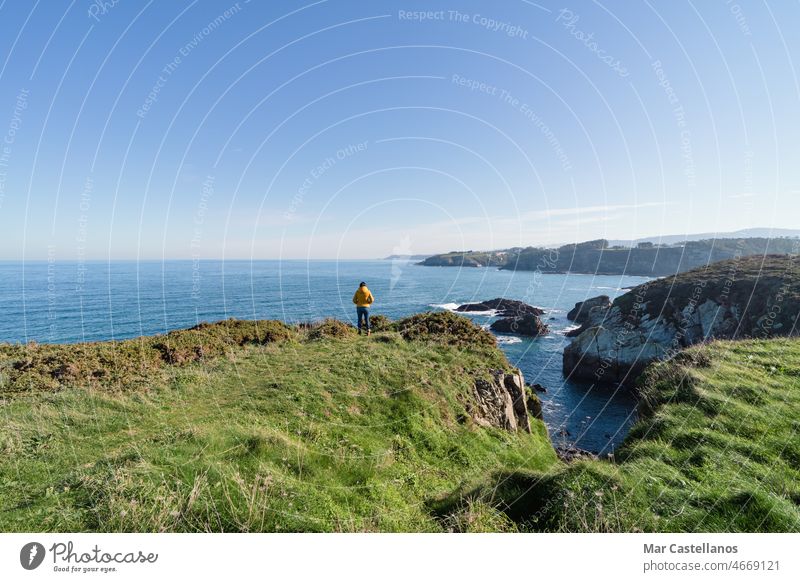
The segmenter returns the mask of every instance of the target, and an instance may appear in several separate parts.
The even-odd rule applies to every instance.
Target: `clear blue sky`
[[[799,2],[559,2],[368,2],[340,1],[298,2],[5,0],[0,11],[0,259],[211,258],[371,258],[398,252],[418,253],[698,232],[721,232],[752,226],[800,228],[800,80]]]

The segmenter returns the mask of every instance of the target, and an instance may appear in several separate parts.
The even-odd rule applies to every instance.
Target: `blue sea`
[[[548,392],[541,394],[546,422],[555,445],[573,445],[602,454],[612,451],[622,440],[635,419],[635,399],[628,393],[614,388],[565,381],[561,368],[561,352],[568,341],[563,332],[573,326],[565,316],[577,301],[602,294],[614,297],[647,279],[640,277],[514,272],[485,268],[425,267],[404,260],[334,261],[317,260],[247,261],[188,261],[38,262],[0,262],[0,341],[75,343],[150,335],[226,318],[280,319],[290,323],[332,317],[355,323],[355,310],[350,300],[359,282],[365,280],[377,299],[371,313],[396,318],[426,310],[453,309],[460,304],[500,297],[520,300],[543,308],[552,333],[535,339],[500,336],[500,345],[512,363],[523,371],[526,381],[544,385]],[[494,319],[486,315],[471,315],[478,324],[487,325]]]

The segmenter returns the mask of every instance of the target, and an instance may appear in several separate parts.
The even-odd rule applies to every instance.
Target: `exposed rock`
[[[476,303],[469,303],[458,306],[455,311],[464,312],[476,312],[496,310],[499,317],[511,317],[529,314],[540,316],[544,314],[544,310],[540,308],[532,306],[520,301],[502,298],[493,299]]]
[[[534,383],[536,384],[526,384],[526,386],[528,386],[534,390],[536,392],[542,393],[546,393],[547,389],[542,385],[538,383]]]
[[[617,298],[610,309],[593,308],[571,344],[564,349],[563,372],[572,378],[596,382],[631,383],[650,362],[674,356],[681,348],[712,339],[730,339],[798,334],[797,324],[800,313],[800,274],[797,255],[772,255],[725,261],[679,275],[646,283]]]
[[[479,426],[500,428],[513,432],[519,430],[531,433],[531,427],[528,407],[529,395],[525,389],[524,378],[520,372],[508,373],[498,370],[490,370],[490,379],[480,377],[475,379],[474,388],[474,401],[468,402],[468,408],[473,419]]]
[[[556,447],[555,449],[558,456],[562,461],[568,463],[580,460],[595,460],[599,457],[594,453],[572,446],[568,446],[566,447]]]
[[[514,413],[516,418],[519,429],[523,430],[530,433],[531,429],[528,406],[527,407],[528,399],[524,379],[521,372],[510,374],[501,372],[504,386],[512,400]],[[539,415],[540,420],[542,415]]]
[[[581,302],[576,303],[574,308],[567,314],[567,319],[579,323],[584,323],[589,317],[590,310],[596,307],[606,310],[611,307],[611,301],[608,295],[602,295],[597,297],[591,298]]]
[[[490,325],[490,329],[495,332],[515,334],[535,337],[541,335],[546,334],[548,330],[548,326],[542,322],[537,315],[531,313],[520,316],[504,317],[494,322]]]
[[[541,401],[534,390],[527,388],[526,393],[526,403],[528,408],[528,412],[535,418],[539,420],[544,420],[542,405]]]

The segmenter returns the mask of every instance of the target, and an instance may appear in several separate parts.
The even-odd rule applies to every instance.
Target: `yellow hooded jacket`
[[[369,289],[365,286],[358,288],[353,297],[353,302],[356,306],[361,307],[368,307],[374,302],[374,298]]]

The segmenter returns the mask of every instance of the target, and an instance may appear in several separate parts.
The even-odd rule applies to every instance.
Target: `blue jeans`
[[[368,331],[370,330],[369,319],[369,307],[357,307],[358,329],[360,334],[362,327],[362,318],[364,323],[364,328]]]

